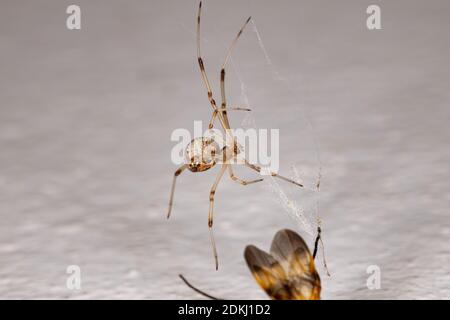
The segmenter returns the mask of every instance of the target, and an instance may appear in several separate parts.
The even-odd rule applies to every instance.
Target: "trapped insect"
[[[300,235],[291,230],[285,229],[277,232],[272,242],[269,254],[253,245],[250,245],[245,248],[244,257],[251,272],[256,281],[269,297],[275,300],[319,300],[321,291],[321,283],[319,274],[316,270],[314,260],[315,256],[310,253],[307,245]],[[193,286],[180,274],[180,278],[191,288],[197,292],[211,299],[219,299],[200,290]],[[315,252],[317,247],[317,240],[315,246]]]
[[[200,22],[202,3],[199,3],[197,22],[197,57],[202,79],[205,85],[209,102],[213,110],[212,117],[209,126],[210,129],[214,127],[215,120],[218,119],[224,132],[225,130],[226,142],[224,148],[219,148],[217,141],[209,137],[201,137],[192,140],[186,149],[186,163],[176,170],[174,174],[171,190],[167,218],[169,218],[172,210],[176,179],[181,173],[187,169],[192,172],[201,172],[206,171],[213,167],[220,162],[221,166],[219,171],[213,184],[209,196],[210,202],[208,218],[208,224],[215,263],[216,271],[218,268],[218,256],[213,233],[213,219],[214,199],[217,187],[225,172],[228,171],[229,177],[234,181],[243,185],[247,185],[263,181],[262,178],[254,180],[244,180],[235,176],[231,164],[234,163],[238,155],[242,153],[242,147],[237,143],[236,139],[232,134],[227,112],[231,110],[251,111],[247,108],[227,107],[225,91],[225,70],[227,63],[240,36],[252,17],[248,18],[230,45],[220,72],[220,81],[221,103],[220,107],[218,107],[213,97],[212,89],[206,73],[205,66],[201,56],[200,41]],[[271,176],[276,177],[303,188],[303,185],[291,179],[281,176],[274,172],[270,172]],[[250,163],[244,157],[243,164],[256,172],[261,173],[262,169],[260,166]]]
[[[283,300],[316,300],[320,299],[321,284],[319,275],[315,269],[314,258],[311,254],[305,242],[298,234],[290,230],[286,229],[278,231],[273,240],[270,250],[270,254],[252,245],[246,247],[244,255],[248,266],[252,273],[256,281],[261,287],[272,299]]]

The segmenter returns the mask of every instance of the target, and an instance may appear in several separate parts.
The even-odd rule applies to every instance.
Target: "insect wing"
[[[300,300],[316,300],[320,299],[321,284],[319,275],[315,268],[314,260],[305,242],[298,234],[293,231],[285,229],[278,232],[275,236],[270,251],[272,257],[278,261],[280,265],[284,268],[286,276],[286,281],[285,285],[289,287],[293,299]]]
[[[260,286],[272,299],[279,300],[292,300],[292,295],[285,283],[286,279],[287,279],[285,271],[278,261],[277,261],[269,254],[252,245],[246,247],[244,254],[245,259],[250,270],[256,281]]]

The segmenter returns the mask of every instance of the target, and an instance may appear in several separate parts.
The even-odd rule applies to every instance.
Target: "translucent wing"
[[[309,250],[307,245],[301,237],[292,230],[285,229],[277,232],[272,243],[270,253],[276,259],[285,270],[287,277],[287,284],[294,299],[303,300],[315,300],[320,299],[321,284],[319,275],[315,268],[314,260]]]
[[[276,235],[272,243],[271,254],[265,252],[252,245],[246,247],[244,255],[249,268],[253,275],[256,281],[262,288],[272,299],[281,300],[312,300],[320,299],[320,278],[315,268],[313,259],[306,244],[300,236],[291,230],[281,230]]]
[[[252,245],[246,247],[244,254],[246,262],[256,281],[260,286],[272,299],[279,300],[289,300],[293,299],[288,287],[285,286],[286,278],[286,273],[278,261],[277,261],[269,254]]]

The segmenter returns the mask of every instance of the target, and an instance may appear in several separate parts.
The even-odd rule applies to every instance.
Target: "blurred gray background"
[[[170,135],[174,128],[192,128],[194,120],[208,120],[211,111],[196,63],[194,30],[198,1],[61,1],[1,0],[0,7],[0,298],[114,298],[149,299],[200,298],[176,277],[183,272],[195,285],[224,298],[266,298],[248,272],[242,254],[245,244],[253,243],[267,250],[275,231],[293,224],[263,185],[242,187],[225,178],[218,189],[215,228],[221,264],[218,272],[214,271],[207,229],[208,193],[217,171],[195,175],[186,173],[179,178],[172,220],[165,220],[170,183],[176,166],[170,160]],[[450,297],[450,222],[448,210],[450,203],[449,57],[450,1],[418,1],[314,0],[302,1],[228,1],[204,0],[203,27],[205,64],[216,88],[219,69],[225,49],[247,16],[252,15],[273,65],[268,66],[251,28],[240,39],[234,58],[244,77],[259,125],[268,128],[281,128],[282,163],[298,162],[296,149],[304,137],[297,131],[307,109],[322,156],[323,174],[320,211],[324,221],[324,237],[331,278],[327,277],[319,265],[323,284],[323,299],[421,299]],[[266,96],[275,81],[258,75],[265,62],[266,71],[272,68],[288,79],[293,93],[291,103],[271,104]],[[82,30],[72,32],[66,28],[66,7],[72,3],[82,6]],[[371,4],[381,5],[382,30],[369,31],[366,27],[366,7]],[[67,265],[80,265],[83,289],[73,292],[66,287]],[[381,290],[367,290],[368,265],[378,265],[381,270]],[[229,100],[239,101],[239,86],[230,75]],[[302,108],[296,108],[295,99],[301,99]]]

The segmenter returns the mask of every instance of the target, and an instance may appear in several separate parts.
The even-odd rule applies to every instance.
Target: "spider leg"
[[[231,44],[229,48],[225,59],[221,69],[220,78],[221,95],[222,101],[221,107],[224,108],[226,107],[225,83],[225,68],[231,54],[238,40],[244,29],[248,23],[250,21],[251,17],[249,17],[239,31]],[[230,126],[227,114],[226,109],[222,109],[221,113],[223,116],[224,121],[227,127],[230,128]]]
[[[171,212],[173,204],[173,202],[174,195],[176,182],[177,177],[189,166],[186,164],[182,166],[175,171],[172,183],[171,191],[170,195],[169,206],[167,215],[167,219],[169,219]]]
[[[213,216],[214,198],[217,187],[228,165],[224,163],[221,168],[219,172],[211,189],[209,198],[210,200],[209,212],[208,217],[208,225],[210,233],[210,238],[213,251],[214,259],[215,257],[215,267],[217,271],[218,269],[218,257],[212,226],[213,228]]]
[[[200,30],[201,14],[202,2],[200,1],[199,5],[197,21],[197,56],[200,69],[201,73],[202,79],[206,87],[208,99],[213,109],[213,110],[217,110],[217,106],[215,101],[213,97],[212,89],[207,76],[203,60],[201,56],[201,48],[200,44],[201,40]],[[224,129],[225,130],[228,128],[224,119],[221,112],[219,116],[219,117],[219,118]]]
[[[274,172],[270,172],[270,175],[274,177],[276,177],[287,182],[292,183],[300,187],[303,187],[303,185],[293,180],[280,175]],[[261,167],[257,165],[252,164],[245,160],[245,165],[258,172],[259,173],[261,173]]]
[[[209,124],[209,129],[212,129],[214,124],[214,122],[217,116],[219,111],[226,109],[226,110],[243,111],[251,111],[251,109],[238,107],[229,108],[221,107],[222,108],[217,108],[217,109],[213,111],[212,117]]]
[[[248,185],[254,183],[260,182],[264,180],[263,178],[252,180],[244,180],[239,178],[234,175],[233,170],[231,166],[232,165],[228,166],[228,170],[230,178],[235,181],[243,185]]]

